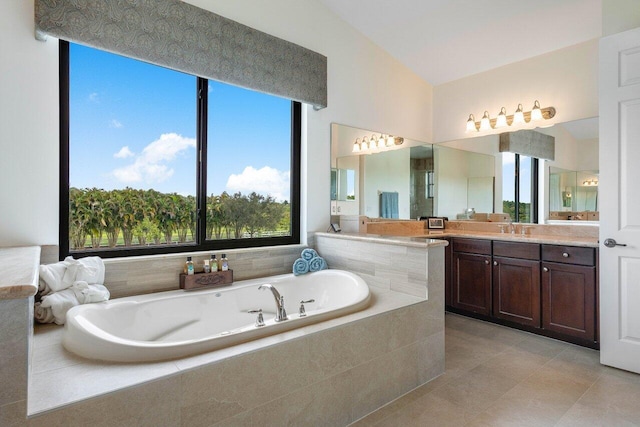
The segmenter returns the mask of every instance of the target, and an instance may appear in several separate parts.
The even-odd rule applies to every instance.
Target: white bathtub
[[[296,277],[291,274],[237,282],[229,287],[188,292],[172,291],[117,299],[105,302],[74,307],[68,312],[63,338],[64,348],[83,357],[107,361],[130,362],[152,361],[183,357],[226,347],[361,310],[368,305],[370,296],[367,284],[357,275],[342,270],[324,270]],[[273,285],[285,299],[285,307],[290,320],[275,322],[276,303],[269,289],[258,290],[259,285],[267,283]],[[256,315],[247,311],[262,308],[266,326],[255,327]],[[300,317],[298,313],[300,301],[314,299],[314,303],[305,304],[307,317]]]

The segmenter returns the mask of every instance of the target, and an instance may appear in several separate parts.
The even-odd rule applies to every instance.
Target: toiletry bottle
[[[194,265],[192,261],[192,257],[188,256],[186,261],[184,269],[186,274],[191,275],[195,274],[194,273]]]
[[[221,270],[224,271],[228,271],[229,267],[228,266],[228,259],[226,258],[226,254],[222,254],[221,263]]]
[[[215,253],[214,255],[211,255],[210,263],[210,267],[212,272],[216,272],[219,270],[218,267],[218,262],[216,258],[216,257]]]
[[[204,262],[203,269],[205,273],[209,273],[211,270],[210,264],[209,260],[206,260],[205,258]]]

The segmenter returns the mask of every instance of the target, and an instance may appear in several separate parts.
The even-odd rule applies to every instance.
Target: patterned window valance
[[[35,0],[36,37],[42,39],[49,35],[196,75],[311,104],[318,108],[327,107],[327,58],[320,54],[189,4],[176,0]]]

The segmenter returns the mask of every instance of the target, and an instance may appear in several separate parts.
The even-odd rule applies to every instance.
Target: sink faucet
[[[272,293],[274,297],[276,304],[276,314],[275,321],[278,322],[283,321],[288,319],[284,304],[284,298],[273,285],[269,284],[263,284],[258,287],[258,289],[269,289]]]

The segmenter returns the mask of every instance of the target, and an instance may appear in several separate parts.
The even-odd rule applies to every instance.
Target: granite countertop
[[[0,300],[28,298],[35,295],[38,289],[38,268],[40,261],[40,246],[33,246],[31,247],[18,247],[0,248]]]
[[[347,240],[366,241],[366,242],[388,244],[402,246],[424,248],[444,246],[448,246],[448,242],[438,239],[441,235],[437,237],[431,237],[428,235],[412,236],[388,235],[372,234],[350,233],[341,232],[339,233],[317,232],[316,231],[315,236],[321,236]]]
[[[462,230],[446,230],[443,232],[425,230],[421,235],[415,235],[412,237],[419,237],[431,239],[435,239],[443,237],[463,237],[494,240],[545,244],[590,247],[599,247],[599,242],[598,238],[590,237],[580,237],[557,235],[531,234],[522,235],[520,234],[500,233]]]
[[[530,234],[523,235],[517,234],[447,229],[442,231],[426,230],[405,235],[388,235],[353,233],[327,233],[319,232],[315,235],[326,236],[341,239],[366,241],[370,242],[417,247],[433,247],[446,245],[445,241],[439,239],[454,237],[462,237],[493,240],[558,245],[576,246],[585,247],[599,247],[598,239],[593,237],[578,237],[558,235]]]

